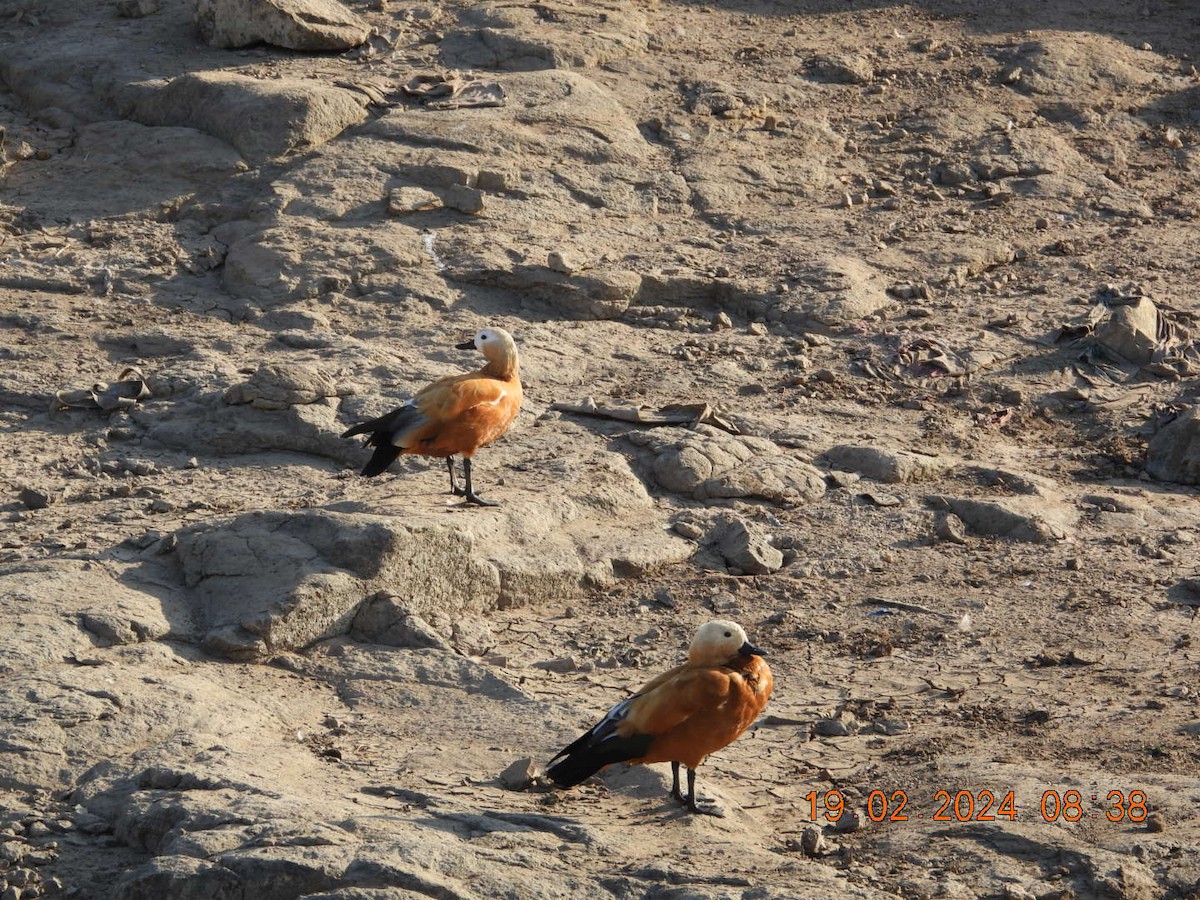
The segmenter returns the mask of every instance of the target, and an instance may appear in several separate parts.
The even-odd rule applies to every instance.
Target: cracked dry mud
[[[1200,891],[1200,425],[1200,240],[1200,18],[1189,0],[1022,3],[940,2],[350,3],[349,29],[370,27],[369,41],[341,55],[205,45],[183,0],[82,4],[66,0],[11,0],[0,8],[0,106],[5,126],[0,248],[0,881],[4,898],[394,898],[1195,897]],[[616,769],[569,792],[511,789],[609,705],[678,659],[695,626],[713,616],[737,619],[770,655],[777,692],[758,726],[700,768],[699,786],[729,817],[689,817],[666,798],[667,768]],[[367,452],[338,434],[470,360],[450,348],[487,322],[509,329],[520,343],[527,403],[512,433],[478,455],[475,478],[500,509],[465,509],[448,495],[440,463],[412,458],[370,482],[355,475]],[[470,70],[487,105],[421,104],[402,88]],[[629,422],[673,404],[708,404],[694,424]]]

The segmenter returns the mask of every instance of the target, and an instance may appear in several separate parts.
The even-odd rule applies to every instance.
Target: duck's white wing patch
[[[483,406],[497,406],[507,396],[507,392],[505,390],[501,389],[496,397],[490,400],[482,402],[476,405]]]

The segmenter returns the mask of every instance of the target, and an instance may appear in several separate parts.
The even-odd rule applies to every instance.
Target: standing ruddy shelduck
[[[512,336],[502,328],[484,328],[470,341],[455,345],[460,350],[478,349],[488,361],[482,369],[461,375],[443,377],[425,387],[402,406],[386,415],[355,426],[345,432],[343,437],[369,433],[366,444],[377,449],[360,474],[369,477],[381,474],[401,453],[446,458],[452,494],[465,497],[466,502],[484,506],[497,506],[474,493],[472,482],[472,457],[478,449],[495,441],[507,431],[520,409],[522,398],[517,349]],[[457,454],[464,459],[465,488],[460,488],[456,480],[453,458]]]
[[[561,787],[574,786],[606,766],[621,761],[629,764],[671,762],[673,777],[671,796],[684,803],[690,811],[720,816],[720,812],[696,805],[695,770],[710,754],[730,744],[745,731],[766,706],[773,688],[772,674],[760,650],[752,645],[741,625],[717,619],[699,627],[689,647],[687,662],[653,679],[631,697],[612,707],[600,722],[553,758],[546,774]],[[687,766],[688,796],[680,794],[679,764]]]

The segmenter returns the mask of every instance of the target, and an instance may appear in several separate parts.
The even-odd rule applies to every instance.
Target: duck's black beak
[[[461,350],[472,350],[476,349],[474,338],[465,342],[461,343],[455,345],[455,348]]]
[[[765,652],[757,648],[748,641],[743,643],[739,649],[739,654],[745,656],[766,656]]]

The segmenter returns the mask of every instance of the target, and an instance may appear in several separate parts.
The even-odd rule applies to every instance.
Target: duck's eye
[[[485,341],[489,339],[490,335],[486,334],[481,334],[479,339],[482,341]]]
[[[725,637],[728,638],[732,637],[732,633],[728,631],[727,630],[724,634]]]

